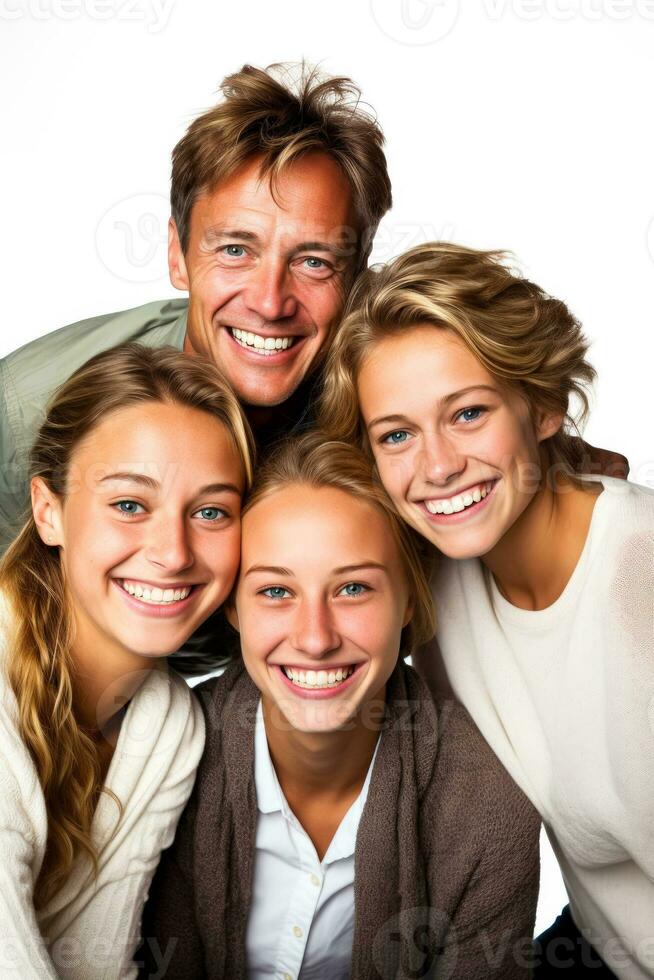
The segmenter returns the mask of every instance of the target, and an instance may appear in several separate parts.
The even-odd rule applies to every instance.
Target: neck
[[[542,610],[551,605],[563,592],[575,568],[583,550],[589,530],[596,498],[602,491],[602,484],[582,485],[566,474],[556,474],[552,483],[545,476],[535,495],[518,519],[503,536],[496,546],[481,559],[491,572],[501,593],[513,605],[526,610]],[[547,475],[548,467],[542,466],[543,473]]]
[[[128,650],[108,643],[104,646],[98,639],[87,636],[83,623],[77,622],[76,627],[76,636],[70,653],[73,666],[72,678],[75,716],[82,727],[92,733],[102,733],[107,739],[119,728],[120,713],[144,682],[151,669],[165,669],[165,658],[151,658],[141,657]]]
[[[360,713],[343,729],[327,732],[308,733],[296,730],[287,723],[279,724],[279,711],[263,697],[262,702],[264,721],[270,754],[281,787],[287,800],[318,795],[336,799],[361,788],[371,762],[381,726],[381,719],[377,724],[371,721],[372,715],[382,719],[385,700],[385,688],[377,696],[374,703],[379,705],[380,711],[366,710],[365,725]]]

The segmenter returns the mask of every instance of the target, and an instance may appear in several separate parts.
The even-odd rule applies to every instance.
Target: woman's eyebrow
[[[387,567],[383,564],[372,560],[368,560],[360,563],[344,566],[334,569],[334,574],[346,574],[367,569],[376,569],[384,572],[388,571]]]
[[[472,385],[448,394],[440,399],[437,404],[441,407],[443,407],[460,397],[474,391],[486,391],[497,394],[498,390],[495,386],[489,385]],[[403,424],[407,424],[411,421],[407,416],[398,414],[391,414],[373,419],[368,425],[368,430],[383,423]]]
[[[260,572],[282,576],[290,577],[293,573],[288,569],[278,566],[270,566],[256,565],[250,567],[247,572],[244,573],[244,577],[253,573]]]
[[[104,476],[98,483],[103,484],[107,482],[130,482],[154,490],[160,489],[161,485],[159,481],[145,474],[128,472],[122,471]],[[204,486],[197,491],[197,496],[202,496],[208,494],[228,492],[241,496],[241,491],[236,485],[229,483],[216,482]]]

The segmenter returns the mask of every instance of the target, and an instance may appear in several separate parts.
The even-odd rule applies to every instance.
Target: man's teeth
[[[169,588],[164,590],[157,587],[146,586],[136,582],[122,580],[122,588],[131,595],[136,597],[145,602],[157,604],[165,604],[184,599],[191,593],[191,586],[187,587],[174,589]]]
[[[314,689],[334,687],[349,677],[355,670],[354,666],[346,668],[328,671],[324,670],[299,670],[289,667],[284,666],[282,668],[287,677],[294,683],[301,687]]]
[[[447,499],[431,500],[426,500],[425,504],[429,512],[433,514],[442,514],[449,515],[460,512],[485,498],[493,487],[494,481],[490,481],[464,493]]]
[[[230,328],[232,335],[241,346],[265,356],[269,356],[277,351],[286,349],[294,343],[296,337],[264,337],[255,333],[241,330],[237,328]]]

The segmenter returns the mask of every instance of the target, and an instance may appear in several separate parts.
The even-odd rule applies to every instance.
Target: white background
[[[0,0],[2,234],[0,260],[3,280],[0,355],[65,323],[175,294],[167,279],[165,248],[170,151],[194,115],[211,105],[220,79],[246,62],[259,65],[305,57],[329,72],[353,76],[378,114],[386,135],[395,203],[378,239],[374,257],[382,261],[424,239],[445,238],[476,247],[509,247],[528,276],[567,302],[586,327],[599,380],[587,438],[597,445],[622,450],[631,460],[633,480],[654,486],[654,453],[648,405],[651,397],[654,248],[654,125],[654,0],[469,0],[466,8],[455,0],[333,0],[328,3],[260,0],[212,3],[196,0]],[[547,926],[565,899],[550,848],[546,848],[538,927]]]

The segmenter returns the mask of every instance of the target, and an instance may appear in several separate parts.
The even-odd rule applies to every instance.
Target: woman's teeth
[[[334,687],[349,677],[354,671],[356,667],[352,666],[351,667],[329,671],[323,670],[299,670],[288,667],[281,667],[285,674],[291,681],[301,687],[306,688],[314,689]]]
[[[431,514],[442,514],[449,515],[460,512],[476,503],[478,503],[490,493],[495,481],[490,481],[464,493],[446,499],[432,500],[426,500],[425,505]]]
[[[245,331],[235,328],[230,328],[233,337],[239,344],[247,349],[255,351],[261,355],[268,356],[280,350],[284,350],[293,345],[296,338],[292,337],[265,337],[251,332]]]
[[[184,599],[191,593],[191,586],[187,587],[174,589],[169,588],[164,590],[156,587],[146,586],[135,582],[125,581],[121,582],[123,589],[131,595],[138,598],[142,601],[157,604],[165,604]]]

